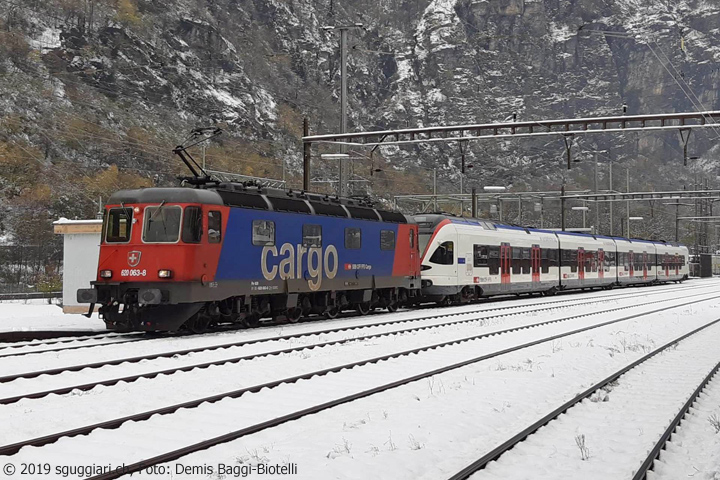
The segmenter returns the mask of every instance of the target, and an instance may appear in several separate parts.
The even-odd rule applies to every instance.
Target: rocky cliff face
[[[0,9],[0,192],[6,200],[1,224],[10,239],[29,217],[38,225],[55,216],[88,215],[97,208],[92,201],[118,187],[172,182],[182,168],[169,152],[195,126],[221,125],[227,133],[206,151],[209,167],[271,178],[285,174],[293,186],[301,185],[301,118],[308,116],[313,134],[338,131],[339,54],[337,33],[322,31],[322,26],[362,22],[367,29],[349,34],[349,130],[500,121],[515,113],[519,120],[614,115],[627,103],[629,114],[719,109],[720,4],[713,0],[89,0],[1,0]],[[563,140],[548,139],[493,141],[470,144],[467,185],[501,184],[521,188],[591,187],[592,166],[588,160],[569,172],[562,171]],[[674,189],[692,181],[696,171],[682,167],[682,151],[675,132],[578,137],[572,151],[586,161],[599,149],[601,162],[612,160],[633,170],[632,189]],[[431,193],[429,169],[437,168],[441,192],[459,191],[458,145],[424,145],[402,149],[386,147],[375,156],[383,171],[372,176],[373,183],[355,182],[355,192],[385,196],[401,193]],[[715,177],[718,129],[694,133],[690,148],[698,168]],[[313,162],[318,180],[335,178],[334,167],[318,159]],[[355,173],[369,179],[370,163],[362,157],[354,163]],[[606,167],[601,166],[601,187],[607,185]]]

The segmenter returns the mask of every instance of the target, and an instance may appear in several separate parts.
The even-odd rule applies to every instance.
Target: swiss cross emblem
[[[131,267],[135,267],[139,265],[141,257],[141,252],[139,251],[130,251],[127,256],[128,264]]]

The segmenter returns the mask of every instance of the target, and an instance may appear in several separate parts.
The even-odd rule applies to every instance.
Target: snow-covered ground
[[[64,478],[57,465],[125,465],[327,401],[441,367],[487,355],[497,355],[243,437],[165,464],[164,475],[158,470],[142,473],[145,478],[219,479],[243,477],[251,465],[294,465],[290,475],[249,475],[245,478],[352,478],[431,479],[446,478],[588,386],[674,338],[719,318],[720,304],[719,280],[695,280],[684,285],[620,290],[564,297],[527,299],[443,309],[430,309],[194,337],[156,339],[116,345],[0,358],[0,375],[155,352],[222,344],[245,339],[263,340],[255,344],[10,382],[0,385],[0,398],[121,376],[292,347],[302,348],[287,354],[261,356],[255,359],[30,400],[0,406],[0,445],[11,443],[263,383],[365,359],[505,329],[579,315],[584,316],[542,326],[474,339],[312,378],[190,408],[82,436],[61,439],[47,446],[23,448],[17,455],[0,458],[0,464],[48,463],[53,470],[42,478]],[[704,349],[720,336],[720,327],[714,327],[679,343],[674,355]],[[574,478],[588,463],[569,454],[554,478]],[[587,327],[592,329],[504,354],[503,349]],[[351,331],[318,333],[295,339],[277,340],[271,337],[300,332],[311,333],[338,327],[345,323],[359,327]],[[680,399],[695,377],[683,382],[667,382],[666,389]],[[603,479],[603,464],[620,459],[605,454],[592,465]],[[373,338],[313,348],[316,343],[369,336]],[[493,478],[524,478],[522,465]],[[615,444],[618,456],[624,451],[619,435],[607,435]],[[405,333],[391,333],[418,325],[428,327]],[[592,426],[583,428],[589,439],[596,439]],[[514,307],[502,318],[497,307]],[[672,354],[658,356],[672,366]],[[626,317],[655,310],[664,310],[634,318]],[[625,319],[617,323],[599,326],[611,319]],[[14,478],[41,478],[17,473]],[[600,456],[598,443],[591,454]],[[545,303],[548,309],[531,311]],[[552,304],[562,298],[573,302]],[[552,441],[564,441],[559,433]]]
[[[48,303],[48,300],[13,300],[13,301],[0,301],[0,332],[19,331],[60,330],[105,330],[105,326],[96,313],[90,318],[77,314],[64,314],[61,307],[54,303]]]
[[[126,465],[187,445],[259,423],[322,402],[441,367],[574,330],[654,310],[665,310],[607,325],[483,360],[329,409],[167,463],[165,474],[143,472],[144,477],[215,479],[239,477],[250,465],[295,465],[297,470],[285,478],[446,478],[584,388],[666,342],[718,318],[720,299],[707,300],[717,294],[718,280],[702,280],[684,285],[624,290],[566,297],[573,302],[550,304],[563,297],[526,299],[481,305],[415,311],[196,337],[158,339],[68,351],[0,358],[2,372],[28,371],[159,351],[226,343],[243,338],[264,340],[251,345],[15,381],[2,385],[0,397],[155,370],[290,347],[302,347],[294,352],[103,387],[0,406],[1,445],[153,409],[373,357],[510,328],[583,314],[580,318],[457,343],[325,375],[171,413],[78,437],[64,438],[43,447],[23,448],[18,454],[0,459],[14,464],[44,462],[54,466],[47,478],[63,477],[55,465]],[[361,327],[350,331],[317,334],[297,339],[273,340],[272,336],[337,328],[345,322]],[[317,343],[378,333],[375,337],[311,349]],[[416,325],[427,325],[421,330],[396,335],[391,332]],[[695,342],[718,337],[718,327]],[[498,307],[517,307],[498,317]],[[550,308],[531,311],[546,302]],[[269,478],[256,472],[248,478]],[[445,318],[425,318],[448,312]],[[371,325],[387,319],[387,325]],[[415,316],[425,320],[407,322]]]

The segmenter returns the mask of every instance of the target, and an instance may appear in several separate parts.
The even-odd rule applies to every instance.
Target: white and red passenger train
[[[688,250],[686,246],[672,243],[554,231],[497,224],[489,221],[434,214],[413,216],[413,220],[418,224],[421,256],[421,296],[423,300],[451,303],[487,296],[515,293],[539,292],[549,294],[566,289],[609,288],[622,285],[680,282],[688,277]]]

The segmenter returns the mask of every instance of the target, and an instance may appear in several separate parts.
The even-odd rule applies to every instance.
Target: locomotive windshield
[[[145,208],[145,219],[143,233],[143,242],[150,243],[174,243],[179,240],[181,223],[182,211],[181,207],[177,206],[161,206]]]
[[[105,221],[106,222],[105,231],[105,241],[108,243],[126,243],[130,241],[133,214],[133,210],[130,208],[111,208],[107,214]]]

